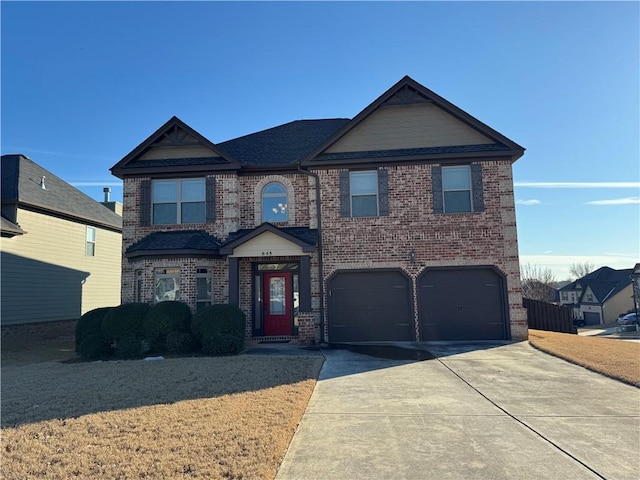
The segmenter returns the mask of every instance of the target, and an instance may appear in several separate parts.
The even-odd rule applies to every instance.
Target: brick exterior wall
[[[515,340],[527,339],[527,314],[522,305],[511,163],[507,161],[482,162],[485,211],[476,213],[456,214],[434,214],[431,183],[431,165],[390,166],[386,168],[388,172],[390,216],[347,218],[340,215],[339,169],[317,171],[321,178],[324,282],[338,269],[399,268],[411,277],[414,294],[414,319],[417,339],[419,330],[416,280],[425,269],[436,266],[448,266],[491,265],[497,267],[506,277],[511,337]],[[416,254],[416,264],[409,263],[409,253],[412,249]],[[329,337],[328,327],[325,321],[325,338]]]
[[[471,214],[434,214],[431,193],[431,165],[388,166],[390,215],[385,217],[363,218],[344,218],[340,216],[339,169],[318,170],[321,184],[323,241],[323,278],[325,293],[327,280],[336,270],[370,268],[401,268],[413,282],[416,340],[419,336],[416,280],[425,269],[435,266],[493,265],[505,275],[508,295],[510,329],[512,340],[522,340],[527,338],[526,313],[522,307],[511,163],[507,161],[482,161],[485,211]],[[284,175],[256,175],[216,174],[216,222],[212,224],[140,226],[140,183],[144,178],[125,178],[124,186],[123,251],[152,232],[173,230],[202,229],[221,240],[241,228],[252,228],[260,224],[261,188],[271,181],[279,181],[292,190],[289,200],[290,222],[276,225],[317,228],[315,180],[308,175],[291,173]],[[154,268],[179,266],[181,274],[181,299],[195,309],[195,277],[197,268],[213,268],[213,302],[224,303],[229,301],[228,264],[227,258],[178,258],[129,260],[123,257],[122,302],[133,302],[136,297],[136,270],[143,270],[142,302],[154,302]],[[301,344],[320,340],[320,279],[318,269],[318,254],[313,254],[311,260],[312,312],[300,316],[297,320]],[[253,322],[252,262],[294,260],[298,258],[244,258],[240,260],[240,307],[247,316],[246,336],[251,338]],[[409,263],[408,253],[413,249],[416,254],[416,264]],[[329,338],[326,317],[324,323],[324,339]]]

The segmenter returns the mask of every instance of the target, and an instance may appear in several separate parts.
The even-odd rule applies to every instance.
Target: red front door
[[[290,290],[291,286],[291,272],[275,272],[271,273],[264,273],[263,278],[264,336],[287,336],[292,335],[292,299]]]

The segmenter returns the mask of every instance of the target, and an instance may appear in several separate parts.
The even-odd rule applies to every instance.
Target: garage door
[[[492,268],[458,268],[460,269],[426,270],[418,280],[418,297],[421,339],[426,341],[435,340],[480,340],[507,339],[505,314],[503,277]]]
[[[411,287],[409,279],[399,271],[379,270],[352,272],[337,272],[329,282],[329,339],[332,343],[347,342],[382,341],[408,341],[415,340],[413,324]]]
[[[583,315],[584,320],[586,325],[597,325],[601,323],[600,314],[597,312],[584,312]]]

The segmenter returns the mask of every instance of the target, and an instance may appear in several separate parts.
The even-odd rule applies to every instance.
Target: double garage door
[[[508,338],[503,277],[491,268],[459,268],[455,269],[428,269],[417,279],[418,314],[421,340],[493,340]],[[410,278],[398,270],[369,270],[365,271],[344,271],[336,273],[329,281],[329,333],[331,343],[378,341],[415,341],[412,286]]]

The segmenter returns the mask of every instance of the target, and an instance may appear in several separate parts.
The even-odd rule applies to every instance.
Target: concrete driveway
[[[326,360],[310,402],[277,475],[276,480],[301,479],[601,479],[636,479],[640,477],[640,390],[535,350],[526,342],[499,345],[433,345],[423,346],[438,358],[419,362],[380,359],[343,350],[323,350]]]

